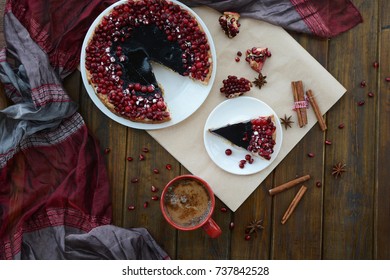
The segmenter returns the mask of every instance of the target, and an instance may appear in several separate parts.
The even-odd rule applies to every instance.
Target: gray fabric
[[[86,233],[74,228],[61,226],[51,227],[24,234],[21,253],[15,257],[19,259],[40,260],[157,260],[168,259],[167,255],[161,247],[155,242],[146,229],[141,228],[125,229],[110,225],[105,226],[100,226]]]
[[[8,53],[18,58],[17,64],[13,67],[6,60],[0,62],[0,78],[5,86],[6,92],[9,97],[15,104],[0,111],[0,154],[4,154],[18,145],[21,141],[27,137],[45,129],[56,127],[60,124],[63,119],[71,116],[77,111],[77,105],[73,103],[61,88],[61,83],[52,68],[46,54],[41,50],[37,44],[32,41],[27,31],[11,13],[6,13],[4,19],[6,40]]]
[[[311,34],[312,32],[302,19],[289,0],[238,0],[226,0],[222,1],[204,0],[182,0],[183,3],[191,7],[199,5],[206,5],[215,9],[221,12],[227,11],[238,12],[243,17],[248,17],[261,20],[293,30],[299,32],[307,33]]]

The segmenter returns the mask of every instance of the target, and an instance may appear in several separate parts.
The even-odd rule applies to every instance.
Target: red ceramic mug
[[[221,235],[222,232],[220,228],[211,217],[215,207],[215,199],[214,194],[209,185],[209,184],[199,177],[192,175],[181,175],[170,181],[164,188],[161,195],[160,206],[163,215],[170,225],[180,230],[187,231],[203,228],[208,235],[212,238],[216,238]]]

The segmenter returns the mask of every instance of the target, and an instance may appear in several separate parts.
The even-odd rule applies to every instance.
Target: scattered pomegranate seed
[[[333,143],[329,140],[325,140],[325,144],[327,145],[331,145]]]
[[[345,127],[344,123],[340,123],[342,124],[339,124],[338,128],[341,129],[343,129]]]
[[[239,168],[243,169],[245,166],[245,164],[240,162],[239,164]]]
[[[225,152],[226,155],[230,156],[232,154],[232,150],[230,149],[226,149]]]
[[[130,211],[135,210],[135,206],[133,205],[129,205],[127,209]]]
[[[390,77],[386,77],[385,80],[386,82],[390,82]]]
[[[107,154],[112,150],[109,148],[105,148],[104,151],[105,154]]]
[[[157,192],[158,190],[158,188],[153,185],[151,187],[151,191],[153,192]]]
[[[235,60],[236,62],[240,62],[240,57],[236,57]]]
[[[159,199],[160,198],[156,195],[154,196],[153,196],[150,198],[154,201],[158,201]]]
[[[247,234],[245,236],[245,240],[248,241],[251,239],[251,235]]]
[[[145,146],[142,150],[143,152],[148,153],[149,151],[150,150],[146,147]]]
[[[357,103],[359,105],[357,106],[362,106],[366,103],[364,102],[366,101],[362,100]]]
[[[131,178],[131,183],[138,183],[139,181],[140,180],[136,177],[132,179]]]
[[[154,168],[153,171],[155,174],[159,174],[159,170],[156,168]]]
[[[172,169],[172,165],[170,164],[166,164],[166,168],[167,170],[171,170]]]
[[[141,161],[145,160],[145,156],[142,154],[139,155],[139,160]]]
[[[146,208],[149,206],[149,202],[145,201],[143,207]]]
[[[307,154],[308,157],[312,158],[316,155],[315,154],[310,152],[310,153]]]
[[[373,96],[374,98],[374,93],[373,92],[369,92],[368,95],[368,97],[372,98]]]
[[[323,184],[319,181],[316,182],[316,187],[320,188],[322,185]]]
[[[378,67],[379,69],[379,64],[376,60],[374,63],[373,61],[373,67],[377,69]]]
[[[237,56],[241,57],[242,56],[242,52],[240,51],[238,51],[237,54]]]
[[[360,82],[360,87],[363,88],[367,86],[367,84],[365,80],[364,80]]]
[[[227,212],[227,208],[225,207],[221,207],[220,211],[221,209],[221,212],[226,213]]]
[[[235,225],[234,222],[230,222],[229,225],[229,229],[232,230],[233,229]]]
[[[248,161],[253,158],[250,156],[252,155],[248,154],[246,155],[245,156],[245,160]]]
[[[133,158],[129,156],[129,157],[126,158],[128,162],[129,161],[133,161]]]

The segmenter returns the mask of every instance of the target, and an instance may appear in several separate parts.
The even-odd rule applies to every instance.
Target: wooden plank
[[[348,90],[344,97],[327,113],[328,127],[328,137],[333,140],[333,145],[327,149],[325,166],[323,259],[373,259],[373,218],[375,170],[375,139],[376,101],[367,97],[368,91],[375,90],[376,80],[376,72],[371,65],[377,58],[377,46],[378,6],[369,1],[357,0],[353,2],[362,13],[365,22],[330,41],[329,62],[329,70]],[[347,172],[336,180],[331,174],[332,168],[338,161],[347,164]],[[365,79],[367,87],[362,88],[359,83]],[[358,106],[358,102],[362,100],[366,101],[364,106]],[[346,124],[344,129],[337,128],[340,123]]]
[[[94,104],[85,90],[84,86],[81,86],[80,101],[80,112],[91,134],[99,141],[102,152],[105,155],[110,185],[111,185],[113,208],[113,220],[114,224],[120,226],[122,225],[123,213],[124,178],[126,162],[125,154],[127,143],[127,128],[113,121],[104,115]],[[111,152],[104,153],[105,148],[109,148]]]
[[[172,259],[176,259],[176,230],[167,223],[161,213],[159,205],[159,201],[153,201],[152,196],[156,195],[160,196],[162,189],[171,179],[180,174],[180,164],[144,130],[128,129],[127,143],[128,145],[122,156],[125,157],[133,157],[133,161],[128,161],[124,172],[125,184],[123,213],[123,227],[145,227],[157,242],[168,254]],[[158,192],[154,193],[150,190],[152,185],[158,188]],[[133,206],[136,208],[131,211],[126,210],[128,206]],[[171,171],[166,168],[167,164],[171,164]],[[145,156],[144,160],[139,160],[140,155]],[[148,206],[144,208],[144,202],[148,202]],[[158,170],[157,175],[154,171],[154,168]],[[138,179],[138,182],[134,183],[134,179]]]
[[[389,204],[390,190],[389,186],[390,178],[390,174],[388,171],[388,165],[390,157],[390,83],[385,81],[385,78],[390,76],[390,48],[389,44],[390,40],[390,14],[387,12],[390,8],[390,2],[385,0],[379,1],[380,11],[380,43],[378,60],[380,64],[379,66],[378,79],[379,91],[374,93],[377,101],[378,110],[378,114],[376,123],[377,127],[378,142],[377,149],[377,161],[376,165],[377,169],[377,176],[375,218],[375,225],[374,229],[375,237],[375,259],[390,259],[390,225],[389,221],[390,215],[390,202]]]
[[[268,189],[272,186],[273,180],[273,172],[266,179],[249,197],[232,216],[235,226],[232,231],[231,244],[231,259],[268,259],[270,251],[270,243],[272,231],[272,199],[268,193]],[[246,232],[246,228],[253,220],[263,220],[262,224],[265,229],[259,230],[257,234],[252,234],[250,240],[245,240]]]
[[[309,174],[312,178],[303,184],[309,189],[308,190],[289,220],[282,226],[281,219],[298,190],[302,184],[277,195],[273,199],[273,222],[272,240],[270,256],[273,259],[320,259],[322,247],[322,216],[323,188],[316,187],[316,182],[320,182],[323,186],[323,168],[325,148],[324,141],[325,135],[316,124],[303,139],[290,153],[275,170],[275,177],[274,186],[276,186],[301,176]],[[314,38],[303,35],[299,35],[295,34],[294,37],[306,50],[324,66],[326,67],[327,60],[328,44],[327,40]],[[295,123],[291,129],[300,129]],[[308,153],[313,153],[315,157],[309,157]]]

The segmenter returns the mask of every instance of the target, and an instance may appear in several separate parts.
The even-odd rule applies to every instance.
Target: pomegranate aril
[[[342,123],[338,125],[339,130],[340,129],[343,129],[345,127],[344,123]]]
[[[130,211],[135,210],[135,206],[133,205],[129,205],[127,209]]]
[[[316,155],[315,154],[310,152],[310,153],[307,154],[308,157],[312,158]]]
[[[225,207],[221,207],[220,211],[221,209],[221,212],[226,213],[227,212],[227,208]]]
[[[149,152],[149,149],[146,147],[145,146],[142,150],[142,152],[147,153]]]
[[[373,61],[373,67],[377,69],[378,67],[379,69],[379,64],[376,60],[374,63]]]
[[[149,206],[149,202],[145,201],[143,207],[146,208]]]
[[[232,154],[232,150],[230,149],[226,149],[225,152],[226,155],[230,156]]]
[[[151,187],[151,192],[157,192],[158,190],[158,188],[153,185]]]
[[[236,57],[235,60],[236,62],[240,62],[240,58],[238,57]]]
[[[364,80],[360,82],[360,87],[362,87],[363,88],[367,86],[367,84],[365,80]]]
[[[374,93],[373,92],[369,92],[368,95],[368,97],[372,98],[373,96],[374,98]]]
[[[105,155],[106,154],[110,153],[111,149],[109,148],[105,148],[104,151]]]
[[[244,238],[247,242],[248,241],[251,239],[251,235],[247,234],[246,234]]]
[[[139,160],[141,161],[145,160],[145,156],[142,154],[139,155]]]
[[[159,170],[156,168],[154,168],[153,171],[153,173],[158,174],[159,174]]]
[[[333,143],[329,140],[325,140],[325,144],[327,145],[331,145]]]
[[[154,196],[153,196],[150,198],[154,201],[158,201],[159,199],[160,198],[156,195]]]
[[[172,169],[172,165],[170,164],[166,164],[166,168],[167,170],[171,170]]]
[[[386,77],[385,80],[386,82],[390,82],[390,77]]]
[[[230,230],[234,229],[235,226],[234,222],[230,222],[229,224],[229,228]]]
[[[322,183],[319,181],[316,182],[316,187],[318,187],[318,188],[322,186]]]
[[[129,157],[126,158],[128,162],[129,161],[133,161],[133,158],[129,156]]]
[[[365,102],[364,100],[360,100],[360,102],[359,100],[357,104],[359,105],[357,106],[362,106],[366,103]]]
[[[238,51],[237,54],[238,57],[241,57],[242,56],[242,52],[240,51]]]
[[[133,178],[132,180],[131,178],[131,183],[138,183],[139,182],[139,178]]]

